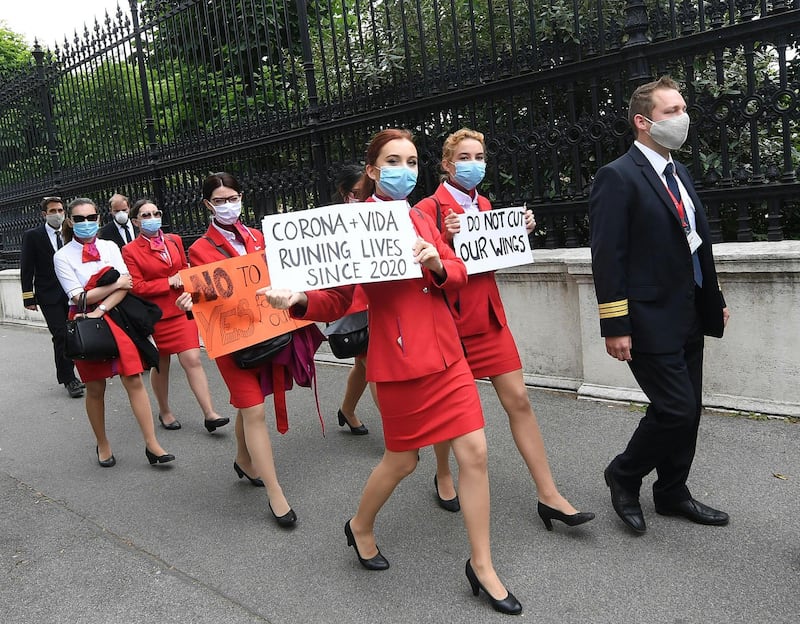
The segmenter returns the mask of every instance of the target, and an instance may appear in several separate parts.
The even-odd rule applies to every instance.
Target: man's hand
[[[723,327],[726,328],[729,320],[730,318],[730,314],[729,310],[726,306],[722,311],[723,315]]]
[[[630,334],[626,336],[622,336],[606,337],[605,340],[607,353],[612,357],[621,361],[631,361],[631,347],[632,343]]]

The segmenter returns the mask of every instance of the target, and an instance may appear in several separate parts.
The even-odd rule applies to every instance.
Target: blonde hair
[[[462,141],[466,139],[473,139],[479,142],[485,151],[485,143],[483,133],[467,128],[462,128],[452,133],[444,140],[442,155],[442,160],[451,160],[455,152],[457,145]]]

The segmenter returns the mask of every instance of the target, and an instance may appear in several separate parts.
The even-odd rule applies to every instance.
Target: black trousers
[[[656,505],[671,505],[692,497],[686,483],[694,457],[702,404],[702,379],[704,336],[697,322],[683,348],[676,353],[658,354],[641,353],[633,350],[629,366],[635,378],[651,402],[623,453],[617,456],[612,463],[613,474],[625,487],[638,492],[643,477],[655,469],[658,477],[652,488]]]
[[[64,384],[76,379],[73,360],[64,357],[64,349],[68,308],[67,300],[54,304],[38,304],[45,319],[48,329],[52,336],[54,359],[58,383]]]

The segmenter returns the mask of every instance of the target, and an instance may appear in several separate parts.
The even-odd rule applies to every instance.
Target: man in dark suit
[[[129,203],[128,198],[123,195],[116,193],[110,198],[109,203],[111,221],[100,229],[98,233],[98,238],[114,241],[121,248],[138,236],[139,230],[132,223],[129,218]]]
[[[76,378],[73,361],[64,356],[64,346],[68,308],[68,300],[55,274],[53,259],[55,251],[62,246],[61,227],[65,217],[62,200],[57,197],[47,197],[42,200],[42,214],[46,222],[37,227],[24,232],[21,246],[20,271],[23,299],[26,308],[32,310],[40,308],[52,337],[55,363],[58,382],[64,385],[72,398],[81,398],[84,394],[84,385]]]
[[[679,149],[687,138],[689,123],[685,102],[674,81],[666,77],[635,89],[627,114],[637,140],[627,153],[598,171],[589,200],[592,262],[601,326],[608,354],[627,364],[651,403],[624,451],[613,459],[603,474],[611,492],[613,507],[625,524],[638,534],[647,530],[638,495],[643,477],[655,469],[658,477],[653,486],[655,509],[658,514],[681,516],[699,524],[727,525],[729,516],[694,499],[686,484],[694,456],[701,410],[704,334],[721,338],[729,315],[718,284],[712,251],[709,225],[687,169],[672,160],[671,151]]]

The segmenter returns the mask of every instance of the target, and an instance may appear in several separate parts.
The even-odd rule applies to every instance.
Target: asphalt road
[[[232,467],[234,444],[232,425],[210,436],[202,426],[202,417],[177,363],[173,365],[172,403],[184,429],[158,432],[159,440],[178,460],[167,467],[150,467],[144,456],[143,442],[118,379],[107,388],[107,426],[118,465],[108,470],[98,467],[82,400],[73,400],[55,383],[49,334],[41,330],[0,324],[0,566],[0,623],[327,623],[496,622],[514,620],[492,611],[486,600],[473,598],[463,572],[468,549],[461,517],[436,507],[432,482],[435,463],[431,449],[422,449],[419,469],[401,484],[378,518],[377,539],[392,568],[380,573],[363,570],[344,540],[343,525],[353,513],[365,479],[382,454],[381,420],[367,395],[359,410],[371,434],[355,438],[336,426],[335,416],[348,368],[326,362],[318,365],[319,395],[326,427],[323,436],[310,389],[300,388],[289,393],[290,431],[282,437],[271,429],[280,479],[300,521],[291,533],[278,528],[269,514],[264,491],[237,479]],[[641,492],[649,532],[639,538],[629,533],[613,512],[601,471],[627,440],[642,412],[634,407],[576,400],[572,395],[531,389],[559,489],[578,507],[598,513],[594,522],[572,529],[559,525],[549,534],[535,514],[536,490],[512,442],[507,421],[490,386],[479,384],[486,412],[492,499],[492,530],[495,566],[525,608],[518,621],[545,623],[794,623],[800,619],[800,532],[800,424],[715,413],[704,415],[690,486],[696,498],[730,512],[729,527],[704,527],[655,514],[647,480]],[[205,361],[218,411],[233,416],[225,389],[213,363]]]

